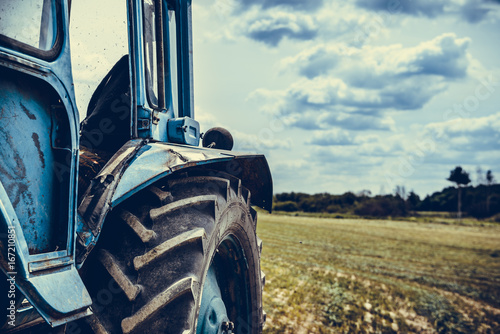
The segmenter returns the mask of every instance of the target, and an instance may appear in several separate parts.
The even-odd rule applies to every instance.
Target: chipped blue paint
[[[111,200],[113,206],[117,205],[137,192],[158,180],[167,176],[178,169],[217,162],[228,161],[239,155],[233,152],[191,147],[166,143],[156,142],[158,143],[150,143],[142,147],[123,174]]]

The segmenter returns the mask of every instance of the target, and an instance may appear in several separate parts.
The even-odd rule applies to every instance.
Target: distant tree
[[[406,190],[405,186],[401,186],[397,185],[394,191],[395,192],[395,196],[394,197],[398,204],[399,208],[401,212],[400,216],[406,216],[408,211],[407,208],[406,198],[407,198]]]
[[[406,216],[406,211],[404,206],[404,202],[401,197],[397,197],[392,195],[378,195],[358,204],[354,211],[357,215],[368,217],[389,217],[387,216],[397,217]]]
[[[401,186],[397,185],[395,189],[395,195],[396,197],[400,197],[401,199],[406,200],[406,191],[405,186]]]
[[[491,185],[495,183],[495,179],[493,175],[491,170],[488,170],[486,174],[486,180],[488,185]]]
[[[490,188],[495,182],[495,180],[491,170],[488,170],[486,174],[486,181],[488,186],[488,190],[486,204],[486,208],[487,212],[490,212],[491,195],[491,191]]]
[[[410,210],[415,210],[420,203],[421,201],[419,196],[412,190],[411,190],[408,196],[406,201]]]
[[[468,173],[459,166],[458,166],[454,168],[456,169],[450,171],[450,175],[447,179],[448,181],[453,182],[457,184],[458,200],[458,219],[461,219],[461,186],[469,184],[471,181]]]
[[[356,202],[358,198],[354,193],[350,192],[347,192],[342,195],[341,196],[340,201],[341,199],[341,204],[347,206],[351,206]]]
[[[292,201],[287,201],[283,202],[278,202],[274,203],[274,205],[273,209],[277,211],[281,211],[292,212],[298,211],[298,207],[296,203]]]
[[[476,179],[477,187],[485,182],[484,175],[482,168],[479,165],[476,169],[476,173],[477,177]]]
[[[360,191],[357,195],[359,197],[368,197],[372,195],[372,192],[370,190],[364,189]]]

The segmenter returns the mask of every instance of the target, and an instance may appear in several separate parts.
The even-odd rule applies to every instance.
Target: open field
[[[266,275],[266,286],[264,292],[264,306],[268,316],[264,333],[368,333],[500,333],[500,225],[452,225],[420,222],[348,219],[333,219],[271,215],[259,212],[258,234],[264,241],[262,268]]]

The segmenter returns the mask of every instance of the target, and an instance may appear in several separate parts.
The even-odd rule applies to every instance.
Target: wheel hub
[[[196,334],[232,334],[234,329],[234,324],[228,319],[226,307],[222,299],[221,293],[213,266],[210,265],[204,285]]]

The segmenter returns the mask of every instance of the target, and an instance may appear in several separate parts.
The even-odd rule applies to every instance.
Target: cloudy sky
[[[500,2],[492,0],[365,0],[343,1],[319,0],[194,0],[193,5],[194,35],[195,96],[196,116],[205,130],[212,126],[225,126],[235,136],[236,150],[266,153],[273,174],[275,192],[298,191],[310,193],[327,192],[339,194],[348,191],[370,190],[373,194],[393,192],[397,184],[424,196],[451,184],[445,179],[457,164],[467,169],[475,184],[477,177],[476,168],[491,169],[500,181]]]

